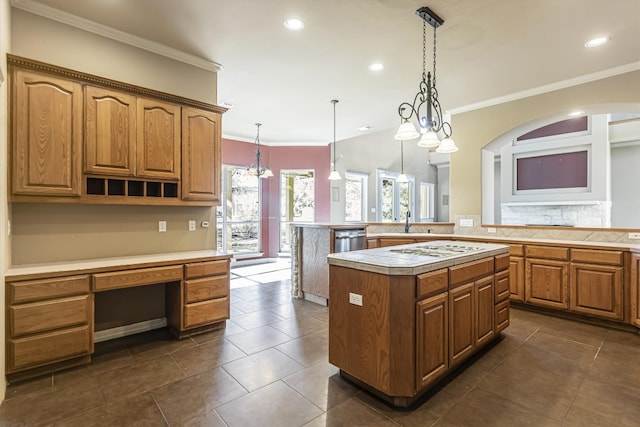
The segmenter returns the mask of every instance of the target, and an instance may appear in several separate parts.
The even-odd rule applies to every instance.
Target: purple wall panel
[[[517,190],[531,190],[546,189],[569,188],[586,188],[588,185],[588,151],[579,151],[577,152],[567,153],[521,158],[517,159]]]

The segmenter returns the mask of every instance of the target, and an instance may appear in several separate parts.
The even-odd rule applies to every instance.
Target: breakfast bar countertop
[[[388,275],[416,275],[473,261],[492,256],[509,253],[509,246],[500,244],[458,241],[433,241],[355,251],[329,254],[327,258],[328,264]]]

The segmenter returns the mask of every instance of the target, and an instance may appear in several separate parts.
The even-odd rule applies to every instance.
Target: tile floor
[[[396,411],[340,378],[336,368],[327,363],[327,333],[328,309],[315,304],[289,298],[289,280],[261,283],[275,271],[255,266],[235,269],[231,319],[225,329],[177,341],[161,330],[98,344],[92,364],[9,386],[5,402],[0,407],[0,426],[255,426],[398,426],[640,426],[640,335],[587,325],[521,310],[512,310],[512,322],[497,343],[411,411]]]

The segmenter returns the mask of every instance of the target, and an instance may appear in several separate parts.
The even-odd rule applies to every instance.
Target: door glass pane
[[[345,190],[346,194],[345,201],[345,221],[365,221],[365,211],[366,207],[365,200],[365,184],[366,176],[352,173],[345,173]]]
[[[388,178],[381,178],[381,216],[383,222],[389,222],[394,220],[394,201],[395,191],[394,193],[395,185],[394,187],[395,180]]]
[[[398,217],[404,219],[406,215],[410,210],[411,202],[410,198],[411,194],[410,189],[410,183],[409,182],[405,183],[398,183],[399,187],[399,205],[400,211]]]
[[[289,226],[291,222],[313,222],[315,219],[315,174],[313,170],[282,170],[280,177],[280,252],[290,252],[290,231]]]

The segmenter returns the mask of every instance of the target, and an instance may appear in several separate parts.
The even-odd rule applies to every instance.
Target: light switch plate
[[[363,305],[363,302],[362,295],[357,294],[353,293],[349,293],[349,302],[354,305],[361,306]]]
[[[489,227],[487,230],[488,233],[496,233],[497,231],[497,229],[492,227]]]
[[[158,231],[161,232],[166,232],[166,221],[159,221],[158,224]]]
[[[460,227],[473,227],[473,219],[460,219]]]

